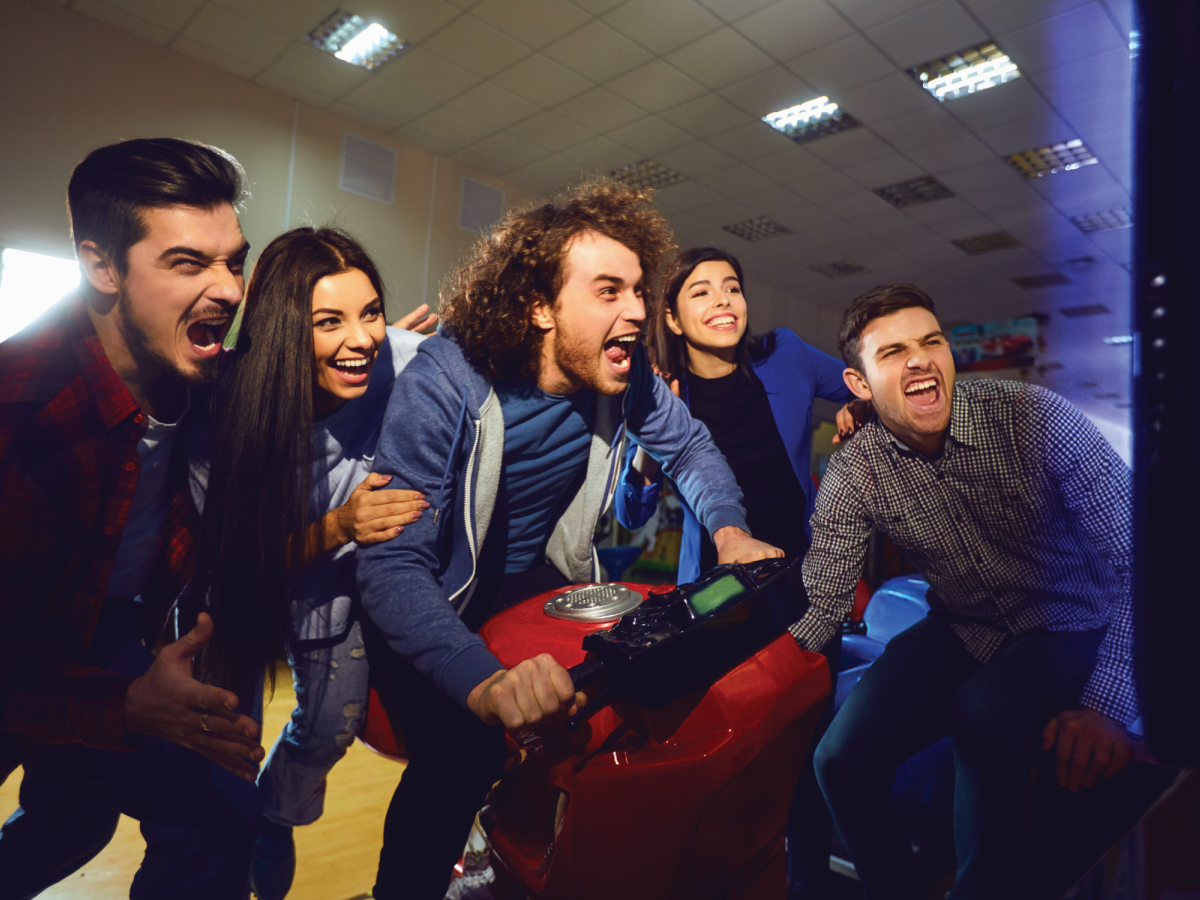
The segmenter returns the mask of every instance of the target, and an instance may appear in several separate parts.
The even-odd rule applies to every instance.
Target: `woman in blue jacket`
[[[815,490],[810,474],[810,442],[813,401],[816,396],[843,404],[855,399],[843,381],[844,363],[804,343],[794,332],[782,328],[758,337],[750,334],[742,268],[735,256],[713,246],[682,251],[668,274],[662,310],[649,323],[649,339],[660,371],[689,407],[693,417],[706,424],[742,489],[747,521],[754,537],[783,549],[788,556],[803,556],[808,548]],[[825,896],[832,825],[811,769],[811,750],[820,738],[815,734],[798,784],[788,833],[790,898]],[[631,447],[615,500],[618,519],[628,528],[641,527],[655,511],[662,477],[656,463],[639,448]],[[715,548],[686,503],[678,578],[680,584],[692,581],[717,563]],[[825,650],[835,679],[840,640]],[[840,431],[851,431],[850,416],[839,413]],[[831,716],[830,707],[818,728],[821,732]]]

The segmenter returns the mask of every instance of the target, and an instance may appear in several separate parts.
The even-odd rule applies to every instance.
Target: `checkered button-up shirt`
[[[69,297],[31,327],[0,344],[0,781],[15,759],[17,738],[48,743],[79,743],[119,750],[135,746],[123,727],[124,695],[132,678],[83,664],[107,591],[107,587],[139,477],[138,442],[147,430],[142,411],[110,364],[82,303]],[[187,472],[180,440],[173,461],[172,490],[163,543],[154,571],[142,592],[150,632],[160,631],[168,611],[194,566],[195,511],[185,490]],[[152,644],[157,633],[143,636]]]
[[[813,538],[803,569],[811,609],[789,629],[803,647],[818,649],[833,637],[851,607],[872,526],[888,536],[927,579],[948,614],[957,619],[952,628],[974,658],[986,663],[1007,637],[1036,629],[1067,632],[1108,628],[1092,674],[1079,703],[1128,724],[1138,716],[1132,660],[1132,474],[1092,423],[1065,399],[1039,386],[1001,380],[958,383],[954,390],[949,434],[942,457],[933,460],[906,446],[874,418],[831,460],[811,519]]]

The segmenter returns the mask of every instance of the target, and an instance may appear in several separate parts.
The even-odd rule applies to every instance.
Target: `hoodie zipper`
[[[477,567],[477,555],[474,537],[471,500],[472,496],[472,482],[474,465],[476,458],[480,436],[482,419],[475,422],[475,436],[471,452],[468,458],[465,476],[463,515],[464,515],[464,526],[472,561],[472,569],[469,579],[460,589],[450,596],[449,601],[453,602],[463,591],[468,589],[474,581]]]

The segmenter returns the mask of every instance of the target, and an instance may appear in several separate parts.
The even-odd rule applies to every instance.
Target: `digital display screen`
[[[704,587],[689,597],[687,601],[696,615],[703,616],[721,607],[731,600],[741,597],[747,590],[740,580],[733,574],[726,574],[712,583]]]

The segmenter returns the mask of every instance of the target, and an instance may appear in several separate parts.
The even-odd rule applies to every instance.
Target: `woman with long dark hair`
[[[806,344],[792,330],[778,329],[759,336],[750,334],[742,268],[736,257],[716,247],[702,247],[681,252],[668,271],[662,308],[649,321],[649,340],[659,370],[686,403],[694,417],[705,424],[741,486],[748,524],[754,537],[784,550],[788,556],[803,556],[808,547],[815,491],[810,475],[811,423],[814,397],[845,403],[855,399],[843,381],[844,363]],[[825,896],[832,825],[812,772],[811,751],[820,737],[815,735],[797,789],[794,814],[788,828],[790,897]],[[618,519],[630,529],[647,522],[657,504],[661,475],[656,463],[639,449],[630,453],[615,500]],[[707,534],[685,503],[678,581],[690,582],[717,564],[717,554]],[[853,431],[853,415],[844,409],[838,415],[840,432]],[[835,679],[840,641],[825,650]],[[819,726],[827,726],[832,704]]]
[[[362,722],[368,695],[368,668],[361,634],[355,573],[355,547],[391,539],[423,514],[424,497],[412,491],[382,490],[389,478],[369,473],[385,408],[396,374],[415,353],[421,336],[385,325],[381,276],[361,246],[346,234],[331,228],[298,228],[275,239],[263,251],[248,285],[236,349],[212,396],[207,429],[198,429],[189,446],[195,496],[203,505],[200,553],[190,595],[196,607],[208,610],[216,625],[214,639],[199,660],[201,676],[249,698],[266,677],[273,685],[275,663],[286,655],[292,666],[297,706],[259,774],[264,814],[251,877],[260,900],[274,900],[287,894],[295,868],[291,827],[310,823],[322,814],[326,774],[344,754]]]

